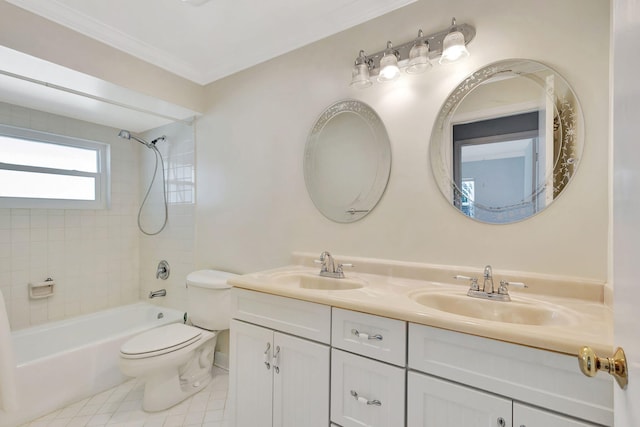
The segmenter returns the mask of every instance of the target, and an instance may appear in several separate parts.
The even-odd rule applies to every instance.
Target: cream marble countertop
[[[590,281],[506,272],[494,271],[494,280],[496,289],[500,280],[522,281],[529,285],[528,289],[510,289],[512,302],[489,301],[472,299],[480,304],[511,304],[522,306],[545,307],[555,313],[549,324],[538,325],[503,322],[459,315],[429,307],[417,302],[411,295],[434,294],[444,294],[467,298],[468,282],[455,283],[454,274],[478,276],[482,284],[482,271],[452,266],[438,266],[348,257],[336,257],[337,262],[351,262],[356,265],[353,271],[345,271],[346,279],[363,284],[358,289],[332,290],[304,289],[285,278],[300,275],[318,277],[319,267],[312,266],[313,254],[294,254],[295,264],[271,270],[230,278],[229,283],[236,287],[337,307],[523,345],[572,355],[576,355],[582,346],[589,346],[598,353],[608,355],[612,353],[612,311],[604,302],[604,284]]]

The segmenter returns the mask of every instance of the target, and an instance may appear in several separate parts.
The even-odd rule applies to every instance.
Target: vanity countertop
[[[495,286],[500,280],[525,281],[529,285],[529,289],[509,289],[513,302],[477,300],[466,296],[468,283],[455,283],[452,275],[461,274],[482,276],[475,271],[470,271],[455,267],[437,267],[406,263],[382,263],[360,258],[340,258],[341,262],[353,262],[361,270],[345,271],[346,279],[329,279],[336,281],[344,280],[343,284],[357,283],[363,286],[353,289],[326,290],[305,288],[289,279],[303,276],[312,280],[318,276],[318,266],[310,267],[313,257],[303,254],[294,255],[295,265],[239,276],[229,279],[230,284],[237,287],[381,316],[572,355],[576,355],[582,346],[589,346],[599,353],[608,354],[612,352],[612,311],[604,302],[604,284],[586,281],[559,279],[555,281],[549,277],[531,275],[527,277],[517,276],[508,272],[494,272]],[[535,309],[546,307],[552,315],[540,324],[522,324],[515,320],[499,321],[457,314],[419,303],[421,297],[428,301],[435,300],[434,295],[451,295],[468,305],[466,298],[477,301],[472,303],[500,311],[531,307]],[[419,277],[430,277],[426,281]]]

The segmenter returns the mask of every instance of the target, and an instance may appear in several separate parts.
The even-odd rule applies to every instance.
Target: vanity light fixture
[[[464,34],[460,30],[456,24],[455,18],[453,18],[449,32],[445,37],[443,41],[443,51],[439,61],[440,64],[448,62],[453,62],[463,57],[469,56],[469,53],[466,47]]]
[[[398,78],[400,74],[400,70],[398,65],[398,61],[399,53],[395,50],[393,48],[391,41],[387,41],[387,48],[383,56],[380,60],[380,68],[378,76],[378,81],[383,82],[392,81]]]
[[[356,58],[354,67],[352,73],[352,77],[351,86],[359,88],[365,88],[371,86],[372,84],[369,71],[370,65],[369,66],[370,59],[366,57],[365,53],[362,49],[359,53],[358,59]]]
[[[440,64],[451,62],[469,55],[466,45],[475,37],[476,31],[473,26],[466,24],[457,24],[454,17],[450,26],[445,30],[426,36],[420,29],[416,39],[397,46],[388,41],[386,49],[367,56],[362,49],[356,59],[352,74],[351,86],[362,88],[371,86],[373,80],[384,82],[394,80],[399,77],[401,69],[410,74],[417,74],[425,71],[432,66],[431,60],[438,58]]]
[[[428,56],[429,56],[429,46],[428,42],[424,38],[423,30],[419,30],[418,37],[409,52],[409,60],[406,72],[410,74],[416,74],[424,72],[432,66]]]

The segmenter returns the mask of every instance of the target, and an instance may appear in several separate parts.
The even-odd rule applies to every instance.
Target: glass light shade
[[[453,31],[446,35],[443,41],[443,52],[439,62],[440,63],[452,62],[464,57],[470,56],[468,50],[466,49],[464,35],[459,31]]]
[[[421,42],[416,42],[409,52],[409,62],[407,67],[406,72],[410,74],[416,74],[424,72],[432,66],[432,65],[428,58],[429,46],[423,41],[419,41]]]
[[[370,78],[369,69],[366,63],[359,63],[361,64],[356,64],[352,70],[352,80],[350,86],[358,88],[364,88],[368,87],[372,85]]]
[[[400,72],[398,64],[397,58],[393,52],[387,52],[380,61],[380,70],[378,80],[382,82],[396,80],[399,76]]]

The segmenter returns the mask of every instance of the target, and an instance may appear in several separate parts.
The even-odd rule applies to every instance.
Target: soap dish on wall
[[[52,278],[48,278],[43,282],[33,283],[29,283],[29,297],[32,299],[39,299],[51,297],[54,293],[55,283]]]

